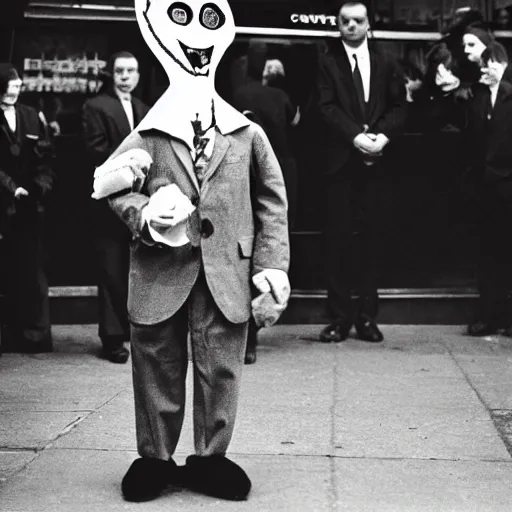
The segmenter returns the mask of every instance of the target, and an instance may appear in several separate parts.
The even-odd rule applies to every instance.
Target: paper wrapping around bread
[[[133,188],[136,181],[141,185],[152,163],[152,158],[144,149],[136,148],[128,151],[114,158],[108,160],[102,165],[95,169],[92,198],[99,200],[121,191]]]
[[[156,228],[152,225],[147,216],[147,210],[143,210],[143,217],[147,224],[149,232],[154,241],[173,247],[179,247],[189,243],[189,239],[187,235],[187,223],[189,217],[195,209],[190,200],[180,189],[176,184],[171,184],[159,188],[151,198],[153,204],[156,202],[166,206],[172,206],[173,209],[183,220],[174,226],[167,228]]]

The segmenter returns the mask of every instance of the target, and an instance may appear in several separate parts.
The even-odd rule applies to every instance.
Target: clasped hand
[[[159,188],[150,198],[149,202],[144,208],[142,213],[143,219],[156,229],[165,229],[172,228],[182,222],[186,221],[189,215],[193,212],[195,208],[186,195],[182,193],[178,186],[174,184],[170,184]]]
[[[380,156],[384,148],[390,140],[383,134],[374,134],[364,132],[366,133],[361,133],[354,138],[353,143],[358,150],[364,154],[374,156]]]
[[[20,199],[21,197],[28,196],[29,194],[29,193],[26,189],[22,187],[18,187],[15,191],[14,193],[14,197],[17,199]]]

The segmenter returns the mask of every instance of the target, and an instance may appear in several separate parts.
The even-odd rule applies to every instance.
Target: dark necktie
[[[357,56],[354,52],[353,57],[355,64],[353,71],[353,79],[356,91],[357,96],[363,115],[365,114],[365,103],[364,88],[362,78],[358,64]]]
[[[206,169],[207,163],[204,157],[205,150],[210,138],[205,136],[208,131],[216,126],[215,108],[213,100],[212,101],[211,111],[212,119],[210,126],[203,130],[201,121],[199,119],[198,114],[196,114],[196,120],[191,121],[194,133],[193,143],[195,151],[194,169],[200,185],[202,183]]]

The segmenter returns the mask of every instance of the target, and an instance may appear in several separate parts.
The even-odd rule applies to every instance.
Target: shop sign
[[[76,93],[92,94],[98,91],[102,82],[99,78],[99,73],[106,65],[106,61],[99,59],[96,53],[93,59],[89,59],[84,55],[80,57],[60,59],[46,59],[43,54],[40,58],[24,58],[22,79],[25,92],[48,92],[69,94]]]
[[[328,28],[337,27],[337,20],[336,16],[331,15],[319,14],[307,14],[293,13],[290,17],[291,22],[295,25],[299,25],[302,26],[307,25],[309,29],[315,27]]]

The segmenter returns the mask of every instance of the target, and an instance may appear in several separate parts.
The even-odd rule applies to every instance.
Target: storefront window
[[[474,210],[460,159],[461,137],[456,131],[445,131],[432,134],[424,133],[420,112],[416,117],[412,116],[405,135],[394,141],[393,154],[386,167],[386,178],[382,180],[380,192],[380,238],[381,256],[379,260],[382,288],[421,288],[455,286],[471,286],[474,282]],[[248,46],[267,43],[268,58],[281,61],[284,74],[278,86],[284,88],[294,104],[300,107],[302,119],[296,127],[287,130],[292,155],[296,163],[297,177],[296,199],[297,211],[291,239],[293,253],[291,275],[295,289],[320,289],[324,287],[324,253],[322,233],[325,221],[324,203],[326,182],[323,169],[323,133],[314,115],[315,109],[313,91],[317,56],[324,50],[324,40],[312,38],[298,42],[291,39],[270,42],[262,38],[246,38],[238,37],[223,63],[223,73],[218,76],[219,87],[228,101],[247,78],[246,69]],[[376,41],[382,50],[393,53],[407,74],[418,76],[424,55],[432,43],[428,41]]]
[[[493,27],[497,30],[508,30],[512,29],[512,0],[494,0],[492,7],[492,23]]]
[[[411,114],[405,135],[396,140],[381,191],[381,256],[379,260],[383,288],[424,288],[474,285],[476,207],[466,181],[460,158],[462,150],[460,133],[449,131],[427,134],[420,112]],[[299,125],[287,129],[291,154],[296,164],[296,218],[292,233],[292,283],[298,289],[325,289],[324,270],[325,257],[322,234],[325,217],[323,209],[325,195],[322,156],[323,134],[317,123],[313,91],[317,58],[331,37],[336,37],[336,18],[331,1],[295,0],[231,0],[239,34],[222,61],[217,74],[217,90],[228,102],[232,102],[235,92],[247,79],[247,51],[250,44],[266,43],[269,58],[280,63],[281,75],[274,85],[283,88],[301,113]],[[66,83],[85,87],[81,70],[86,62],[105,61],[114,50],[129,49],[139,56],[142,70],[140,94],[151,105],[167,87],[167,78],[143,42],[133,17],[127,22],[113,21],[109,26],[85,18],[77,25],[57,19],[47,25],[36,19],[17,33],[13,59],[28,79],[27,84],[61,84],[52,67],[58,61],[63,76],[62,62],[71,59],[76,65]],[[81,163],[80,106],[87,93],[77,91],[59,92],[60,106],[59,116],[64,134],[58,142],[58,165],[59,183],[50,220],[50,276],[52,285],[93,284],[87,228],[83,213],[89,200],[92,172]],[[451,22],[458,8],[470,6],[492,16],[493,27],[512,31],[508,14],[512,8],[512,0],[493,0],[492,4],[483,0],[374,0],[370,10],[376,44],[395,56],[406,80],[421,77],[425,64],[425,54],[437,38],[441,29]],[[63,251],[62,232],[76,235]],[[122,1],[95,0],[90,4],[99,3],[125,5]],[[63,262],[71,257],[77,264],[72,268]],[[501,38],[508,50],[512,39]],[[36,66],[47,60],[41,74]],[[88,12],[84,7],[72,12]]]

